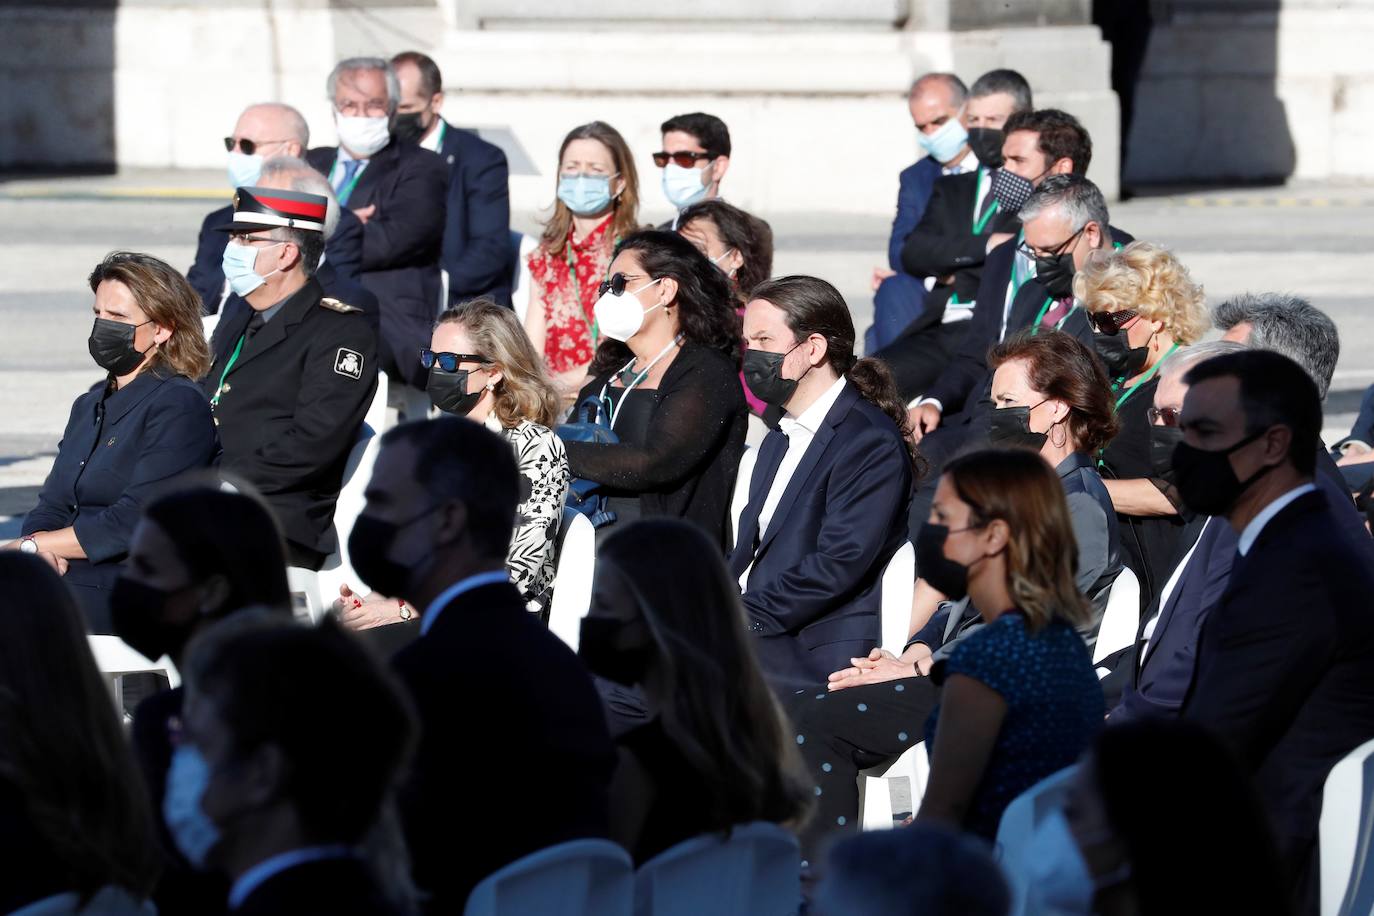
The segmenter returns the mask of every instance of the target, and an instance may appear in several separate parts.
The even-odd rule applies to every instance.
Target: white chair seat
[[[907,751],[888,763],[862,771],[859,776],[859,794],[862,829],[866,831],[893,828],[895,815],[891,799],[891,779],[904,778],[908,780],[912,815],[918,811],[928,781],[930,768],[928,751],[923,741],[917,741]]]
[[[531,916],[537,914],[555,916],[629,916],[632,910],[634,887],[633,867],[629,856],[622,848],[606,840],[586,839],[564,843],[536,852],[504,867],[481,881],[469,895],[463,916]]]
[[[727,839],[717,835],[700,836],[678,844],[645,863],[635,875],[635,916],[696,916],[707,913],[717,916],[783,916],[797,913],[801,902],[799,846],[795,837],[780,826],[762,821],[735,827]]]
[[[579,643],[581,622],[589,609],[596,554],[595,530],[586,515],[571,509],[565,509],[559,535],[555,574],[548,625],[550,630],[576,652]]]
[[[1123,566],[1112,585],[1095,644],[1093,660],[1095,664],[1116,652],[1132,645],[1136,641],[1140,620],[1140,590],[1138,578],[1130,568]]]

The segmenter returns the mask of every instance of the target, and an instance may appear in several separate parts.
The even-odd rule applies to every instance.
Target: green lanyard
[[[246,333],[241,335],[223,371],[214,395],[210,400],[210,404],[213,410],[219,402],[221,393],[225,390],[225,382],[229,373],[231,372],[238,359],[246,338]]]
[[[353,178],[335,195],[341,206],[344,206],[350,198],[363,172],[368,164],[366,160],[359,161],[359,167],[355,172]],[[342,167],[342,161],[336,161],[336,167]]]
[[[594,348],[600,331],[594,316],[588,317],[582,298],[580,282],[577,275],[577,271],[573,252],[570,232],[569,236],[565,244],[565,258],[577,303],[586,323],[588,324],[592,343]],[[617,235],[613,241],[613,248],[619,245],[620,239]]]
[[[977,174],[977,190],[975,196],[973,211],[972,231],[975,236],[981,235],[991,217],[1000,210],[1000,204],[995,201],[980,220],[977,216],[979,204],[982,199],[982,189],[985,169],[979,167]]]
[[[1118,411],[1137,389],[1156,375],[1160,368],[1173,354],[1179,347],[1179,343],[1174,343],[1162,358],[1134,384],[1127,389],[1116,401],[1114,410]],[[1114,381],[1112,387],[1114,392],[1119,390],[1120,384],[1126,380],[1122,377]]]

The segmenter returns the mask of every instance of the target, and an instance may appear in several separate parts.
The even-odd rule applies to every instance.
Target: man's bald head
[[[271,102],[252,105],[245,109],[239,117],[234,129],[234,138],[239,141],[248,140],[253,143],[255,153],[267,156],[303,156],[308,147],[309,129],[304,117],[292,106]]]

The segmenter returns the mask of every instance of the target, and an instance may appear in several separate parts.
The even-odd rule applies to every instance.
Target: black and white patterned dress
[[[557,536],[570,479],[564,443],[549,429],[524,419],[513,428],[502,428],[493,413],[485,424],[510,442],[515,453],[521,479],[516,529],[508,552],[507,567],[512,581],[524,596],[529,611],[541,611],[554,578]]]

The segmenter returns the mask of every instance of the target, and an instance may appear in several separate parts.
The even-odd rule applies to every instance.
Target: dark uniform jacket
[[[219,452],[219,443],[205,395],[194,382],[159,367],[140,372],[125,388],[112,392],[104,380],[75,401],[52,468],[40,492],[38,505],[25,517],[23,534],[72,528],[88,559],[70,561],[65,580],[82,606],[92,633],[110,634],[108,596],[128,550],[129,539],[142,507],[163,483],[183,473],[212,466]]]
[[[456,304],[484,295],[509,306],[514,263],[512,253],[507,158],[500,148],[484,140],[475,132],[446,124],[438,153],[449,170],[446,222],[442,245],[441,266],[448,275],[448,304]]]
[[[328,914],[332,916],[399,916],[404,910],[387,899],[367,863],[361,859],[340,857],[302,862],[272,875],[249,893],[245,899],[229,911],[236,916],[303,916],[307,914]]]
[[[343,313],[322,302],[323,290],[314,279],[283,302],[280,310],[250,338],[244,334],[252,312],[219,322],[212,340],[215,362],[203,386],[212,399],[224,378],[214,415],[224,447],[222,469],[240,476],[258,488],[275,511],[291,549],[294,565],[316,565],[337,546],[331,520],[348,454],[355,441],[377,386],[376,338],[362,313],[354,311]],[[241,337],[244,341],[240,354],[230,367],[232,353]]]
[[[416,145],[393,142],[368,159],[344,205],[352,211],[375,205],[377,209],[363,228],[362,282],[381,302],[381,331],[378,343],[381,368],[394,379],[400,379],[416,388],[424,388],[426,371],[419,365],[418,350],[427,346],[440,305],[441,289],[439,259],[445,224],[445,200],[448,188],[448,169],[443,160]],[[328,178],[337,160],[337,147],[310,149],[306,161]]]

